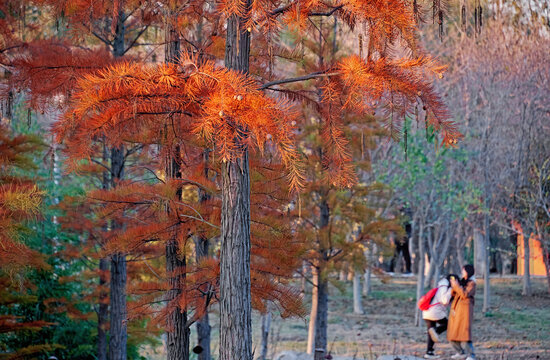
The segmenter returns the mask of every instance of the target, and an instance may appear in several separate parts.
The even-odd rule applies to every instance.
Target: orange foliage
[[[22,45],[9,64],[17,70],[10,79],[10,87],[22,91],[28,91],[30,96],[29,100],[31,107],[45,110],[47,105],[52,105],[63,109],[65,97],[70,97],[71,92],[76,83],[76,79],[85,74],[101,68],[113,62],[112,58],[106,50],[94,50],[75,47],[68,43],[57,40],[39,40]]]
[[[185,142],[197,146],[202,143],[216,150],[221,161],[231,161],[241,156],[240,141],[262,152],[267,143],[275,145],[283,162],[288,168],[291,188],[298,188],[303,181],[297,155],[291,138],[295,122],[293,113],[288,104],[265,96],[252,81],[241,74],[222,68],[215,67],[213,63],[207,62],[197,66],[189,61],[183,61],[181,65],[165,64],[154,66],[126,63],[112,66],[95,74],[86,75],[80,80],[73,97],[74,108],[56,126],[57,137],[66,143],[71,158],[84,158],[93,156],[93,140],[103,136],[110,146],[119,146],[125,141],[164,143]],[[167,123],[170,129],[166,131]]]
[[[38,214],[42,194],[30,180],[12,175],[14,168],[28,168],[32,166],[27,156],[40,147],[40,143],[36,138],[25,136],[10,137],[10,131],[0,124],[0,271],[16,271],[28,266],[40,267],[46,266],[41,255],[25,246],[18,238],[21,222]]]

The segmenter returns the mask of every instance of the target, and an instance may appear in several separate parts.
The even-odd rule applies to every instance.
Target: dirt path
[[[425,352],[425,329],[414,327],[415,293],[415,278],[394,278],[388,283],[374,282],[372,297],[362,299],[366,315],[355,315],[351,313],[353,308],[350,285],[347,286],[347,294],[342,294],[333,287],[331,295],[328,336],[333,355],[355,355],[359,358],[374,359],[381,354],[395,353],[422,356]],[[483,286],[483,282],[479,280],[475,306],[474,337],[478,359],[502,360],[550,359],[550,296],[545,292],[544,279],[533,279],[534,297],[524,299],[521,295],[521,284],[519,280],[507,278],[503,279],[495,278],[492,282],[492,310],[486,317],[481,313]],[[305,319],[278,319],[274,322],[271,349],[276,351],[287,350],[305,351],[307,338],[307,324]],[[436,345],[436,351],[448,357],[453,354],[450,344],[445,341]],[[259,329],[256,318],[254,330]],[[259,342],[259,332],[254,338]]]

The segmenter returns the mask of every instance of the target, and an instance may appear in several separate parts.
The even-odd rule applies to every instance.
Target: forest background
[[[250,151],[250,298],[244,301],[255,307],[249,349],[236,349],[267,359],[284,350],[365,357],[401,350],[420,353],[419,314],[413,303],[443,274],[457,273],[464,263],[475,263],[480,289],[477,315],[490,329],[503,321],[507,329],[483,340],[482,353],[488,358],[544,358],[550,350],[543,334],[550,332],[550,319],[536,309],[550,306],[550,66],[550,6],[543,1],[380,2],[382,9],[396,2],[412,11],[419,31],[413,39],[384,39],[383,23],[363,21],[361,10],[343,11],[345,5],[312,3],[301,9],[279,7],[285,27],[258,17],[243,24],[259,46],[251,51],[250,73],[261,81],[260,89],[240,76],[216,68],[225,57],[226,67],[246,71],[228,65],[225,19],[239,16],[239,2],[203,3],[120,1],[112,3],[45,1],[4,1],[0,7],[0,64],[2,68],[2,132],[0,136],[0,285],[0,359],[56,357],[60,359],[223,358],[222,331],[220,261],[224,234],[219,231],[227,209],[223,176],[227,163],[238,164],[241,154],[238,131],[218,124],[218,118],[256,115]],[[357,63],[343,61],[346,55],[393,59],[383,70],[364,69],[373,77],[357,85],[351,80],[325,81],[333,71],[356,70]],[[367,112],[358,93],[379,88]],[[173,127],[179,116],[206,119],[200,128],[186,123]],[[101,133],[98,122],[121,115],[120,121]],[[411,256],[410,269],[397,249],[403,241]],[[411,93],[430,97],[411,104]],[[416,66],[433,89],[416,78]],[[377,317],[381,308],[397,317]],[[528,327],[540,319],[540,329]]]

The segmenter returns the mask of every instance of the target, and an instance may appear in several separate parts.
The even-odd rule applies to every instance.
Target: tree
[[[464,115],[465,120],[463,148],[470,149],[473,167],[472,176],[483,191],[483,211],[478,218],[469,218],[471,225],[465,227],[476,229],[476,238],[482,240],[486,253],[483,260],[485,264],[484,310],[489,310],[489,272],[496,262],[497,255],[507,252],[515,253],[519,228],[512,225],[512,221],[520,222],[521,231],[530,234],[536,228],[534,207],[530,209],[523,200],[529,181],[530,166],[540,154],[534,147],[546,133],[540,124],[547,117],[543,109],[548,108],[546,97],[540,95],[542,90],[548,87],[548,70],[540,68],[547,56],[539,50],[548,42],[538,21],[530,18],[533,14],[512,13],[507,5],[496,9],[486,21],[484,31],[473,38],[460,31],[449,33],[456,46],[449,48],[438,45],[437,50],[459,65],[449,71],[448,81],[443,82],[443,90],[447,95],[450,112]],[[529,271],[524,271],[525,293],[529,293]],[[504,138],[516,140],[503,142]],[[463,173],[459,165],[457,173]],[[506,241],[498,241],[502,235]]]
[[[353,181],[338,125],[340,112],[363,113],[372,109],[374,104],[391,103],[396,119],[390,123],[397,124],[397,115],[411,111],[416,101],[422,101],[429,112],[428,122],[443,132],[444,144],[450,144],[458,135],[455,126],[447,120],[442,104],[426,79],[426,71],[440,72],[441,68],[426,56],[417,55],[406,60],[394,59],[384,50],[390,41],[396,42],[398,31],[406,42],[401,45],[417,50],[414,40],[414,13],[403,3],[393,1],[389,4],[368,4],[367,9],[353,4],[332,5],[310,4],[303,6],[294,3],[278,8],[271,5],[224,3],[222,9],[228,18],[226,49],[226,67],[232,71],[216,69],[212,63],[185,59],[177,66],[144,67],[137,64],[125,64],[102,71],[98,76],[85,78],[80,87],[83,91],[74,98],[75,111],[58,127],[62,136],[70,133],[69,150],[80,157],[89,155],[89,136],[105,135],[112,146],[122,145],[120,140],[137,133],[136,125],[148,120],[147,129],[157,128],[166,122],[154,120],[173,113],[176,124],[192,131],[208,144],[214,144],[212,136],[217,135],[216,147],[221,165],[222,190],[221,310],[221,358],[250,358],[250,278],[249,273],[250,217],[248,149],[254,144],[261,150],[267,141],[278,148],[283,162],[289,167],[291,189],[298,187],[302,181],[296,152],[292,147],[293,121],[288,106],[262,95],[258,89],[281,91],[280,85],[317,79],[317,86],[323,88],[323,100],[331,111],[322,115],[326,118],[323,133],[333,145],[328,164],[335,176],[333,183],[342,185]],[[249,54],[267,39],[258,34],[254,48],[250,44],[253,29],[279,21],[304,27],[308,26],[307,17],[339,15],[351,25],[358,21],[369,21],[369,50],[366,59],[354,56],[333,64],[326,64],[318,71],[294,78],[265,81],[260,86],[243,75],[249,71]],[[178,131],[176,135],[192,143],[198,140],[194,134],[186,135]],[[386,28],[379,26],[381,19],[392,19]],[[259,57],[259,63],[254,63],[254,70],[259,69],[265,58]],[[92,130],[83,123],[96,123],[100,127]],[[138,86],[139,93],[134,92],[127,86],[131,83]],[[136,98],[148,99],[140,104],[134,103]],[[94,93],[86,92],[85,88],[94,88]],[[226,304],[229,298],[237,300]],[[234,270],[228,273],[228,265]],[[97,114],[100,108],[106,111]],[[288,16],[294,12],[299,16]]]
[[[389,185],[395,190],[395,196],[411,210],[413,219],[413,227],[412,232],[415,239],[418,270],[417,285],[417,300],[423,295],[425,287],[436,286],[440,276],[445,259],[450,255],[451,243],[455,233],[459,233],[465,218],[477,212],[480,206],[480,191],[472,181],[458,173],[455,169],[456,164],[465,164],[470,155],[466,150],[438,148],[435,136],[430,128],[415,126],[416,121],[407,121],[406,130],[408,135],[398,147],[394,147],[387,158],[376,165],[377,173],[382,174],[378,180]],[[448,268],[448,272],[458,273],[462,256]],[[417,326],[420,322],[420,313],[417,308],[415,319]],[[426,270],[426,254],[429,260],[427,278],[424,277]],[[457,253],[463,252],[463,247],[457,246]],[[431,149],[435,144],[435,150]]]
[[[47,40],[16,43],[15,50],[8,52],[14,58],[8,65],[16,70],[11,86],[30,92],[30,105],[43,111],[55,96],[63,98],[69,98],[75,73],[85,73],[112,61],[111,57],[102,49],[87,47],[85,39],[89,36],[94,37],[106,46],[115,59],[122,56],[134,47],[149,27],[154,18],[152,10],[137,2],[92,4],[84,2],[75,4],[64,2],[46,0],[38,3],[42,6],[39,11],[53,15],[56,19],[57,35]],[[104,273],[100,279],[100,285],[106,283],[105,274],[110,266],[110,294],[111,310],[108,314],[108,304],[104,299],[110,295],[106,292],[102,293],[99,300],[98,323],[98,358],[107,359],[107,316],[111,315],[110,340],[111,344],[109,348],[111,358],[126,359],[126,262],[124,254],[109,254],[110,260],[106,258],[99,260],[99,271]],[[103,158],[100,162],[108,170],[104,172],[102,188],[114,187],[124,173],[124,163],[131,150],[113,149],[103,149]],[[71,42],[63,38],[66,32],[71,34]],[[108,223],[107,228],[117,227],[116,223]]]
[[[22,223],[27,219],[38,215],[42,193],[32,181],[18,175],[17,171],[34,167],[29,155],[38,150],[42,144],[36,137],[20,135],[12,136],[6,124],[0,124],[0,265],[0,284],[2,288],[2,295],[0,299],[0,335],[2,339],[3,347],[2,351],[7,353],[7,359],[35,354],[54,349],[57,346],[41,343],[36,345],[19,348],[12,348],[10,342],[10,335],[27,331],[37,331],[52,323],[39,320],[29,320],[13,314],[10,310],[19,303],[23,304],[34,301],[31,296],[25,296],[16,292],[17,285],[14,281],[18,278],[21,284],[32,284],[24,278],[27,269],[38,268],[44,269],[48,267],[41,255],[27,247],[25,243],[21,241]]]
[[[365,248],[376,243],[381,244],[385,235],[392,231],[399,232],[399,227],[388,215],[388,205],[385,201],[389,194],[389,189],[374,181],[370,172],[372,152],[377,143],[376,138],[387,134],[372,114],[358,114],[351,112],[342,112],[338,126],[331,130],[326,128],[326,115],[331,113],[331,102],[323,103],[322,90],[317,91],[318,100],[308,98],[315,90],[290,88],[281,90],[288,96],[304,96],[309,101],[303,108],[301,118],[306,119],[300,125],[296,140],[304,159],[305,183],[292,212],[296,235],[302,239],[308,249],[303,258],[311,272],[312,300],[309,324],[307,352],[319,356],[327,351],[327,338],[329,285],[332,273],[345,270],[353,271],[357,275],[364,273],[366,265]],[[316,28],[309,33],[309,40],[302,45],[302,68],[311,72],[319,71],[325,63],[335,63],[348,49],[333,31],[337,26],[337,19],[332,25],[320,20],[316,22]],[[332,142],[330,131],[337,133],[339,143]],[[357,295],[358,285],[355,281],[354,296],[359,304],[361,300]],[[348,190],[342,186],[350,181]]]

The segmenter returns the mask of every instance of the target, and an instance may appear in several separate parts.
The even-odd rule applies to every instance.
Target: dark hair
[[[470,264],[467,264],[463,266],[463,268],[467,273],[468,276],[467,279],[471,278],[475,273],[475,271],[474,266]]]

